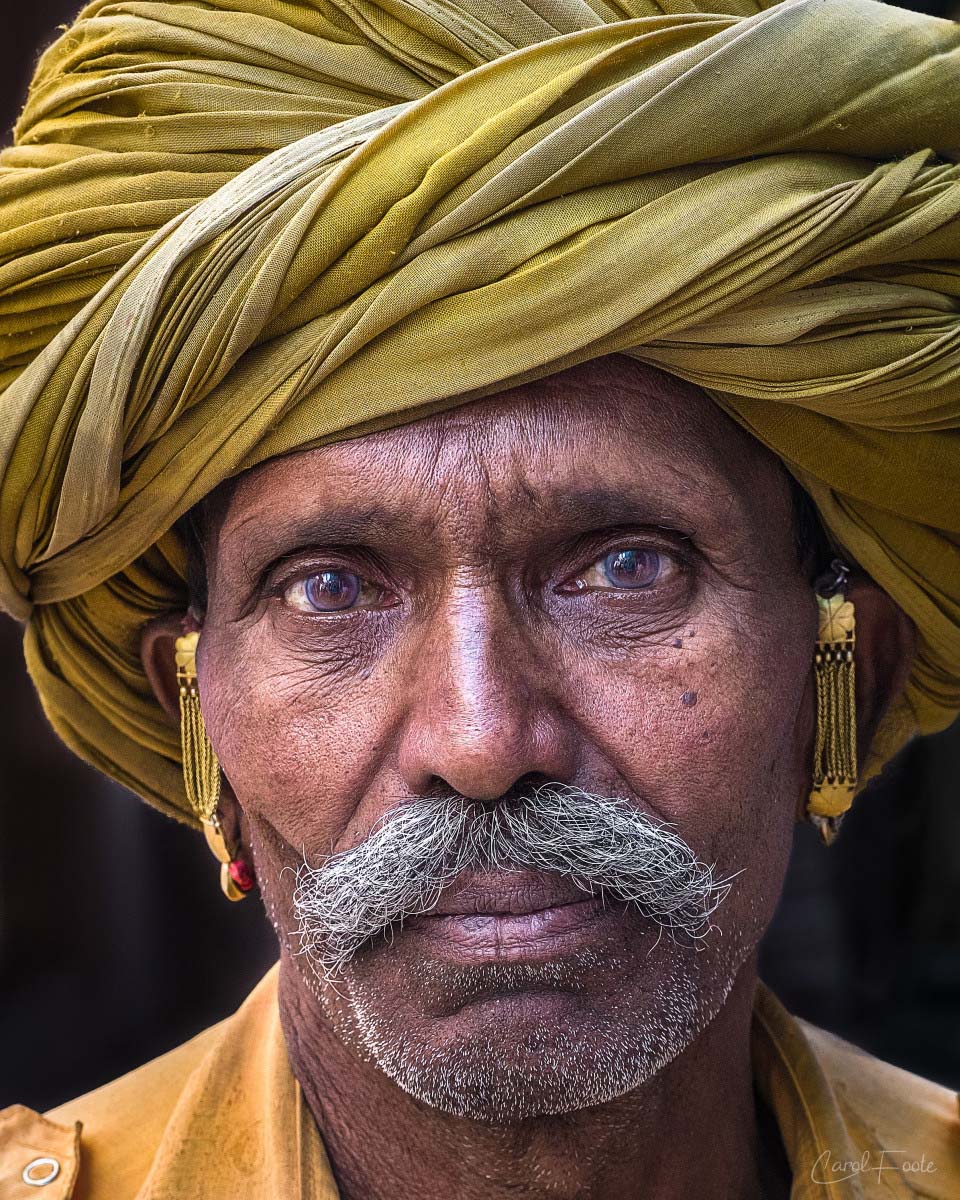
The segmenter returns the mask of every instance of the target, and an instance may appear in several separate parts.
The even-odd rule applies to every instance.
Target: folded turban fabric
[[[0,602],[26,623],[27,662],[53,725],[77,752],[164,810],[186,819],[177,734],[154,700],[139,661],[140,630],[151,617],[186,606],[184,549],[172,524],[221,481],[268,458],[416,418],[610,352],[624,352],[699,385],[780,458],[812,495],[832,536],[916,622],[920,647],[904,699],[889,716],[878,760],[912,734],[944,728],[960,703],[960,26],[865,0],[511,0],[95,0],[42,58],[12,146],[0,162]]]

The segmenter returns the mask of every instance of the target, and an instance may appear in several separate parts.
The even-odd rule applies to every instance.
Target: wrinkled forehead
[[[734,423],[701,389],[623,356],[611,356],[396,428],[272,460],[238,478],[216,502],[210,527],[220,553],[263,536],[273,540],[315,522],[324,540],[363,540],[368,529],[415,536],[443,534],[487,544],[565,526],[646,522],[684,528],[707,539],[736,528],[746,537],[792,536],[792,498],[786,474],[776,458]]]

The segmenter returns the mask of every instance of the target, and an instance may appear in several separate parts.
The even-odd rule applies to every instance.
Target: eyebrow
[[[695,536],[697,522],[695,511],[689,506],[673,502],[665,503],[658,498],[604,485],[592,485],[587,487],[548,489],[542,493],[529,492],[530,500],[540,513],[551,520],[569,526],[572,530],[594,527],[639,524],[674,530],[687,536]]]
[[[241,560],[245,571],[258,572],[270,562],[308,547],[363,545],[373,546],[391,536],[424,537],[423,523],[412,516],[409,508],[382,501],[360,507],[342,502],[285,518],[258,511],[230,528],[231,539],[245,530]],[[697,538],[696,510],[689,505],[664,504],[655,499],[603,484],[583,487],[523,488],[525,503],[501,505],[496,520],[505,531],[521,533],[529,531],[532,510],[547,530],[570,537],[604,527],[641,525],[671,532],[685,539]],[[455,504],[455,491],[449,501]]]
[[[231,538],[244,531],[244,545],[240,557],[245,569],[252,571],[260,570],[267,562],[308,546],[321,546],[367,544],[382,538],[385,532],[411,532],[414,526],[395,508],[385,504],[373,504],[360,509],[352,505],[337,504],[281,518],[259,510],[229,529]]]

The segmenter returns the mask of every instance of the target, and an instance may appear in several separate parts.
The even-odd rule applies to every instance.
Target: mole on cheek
[[[692,707],[696,705],[698,701],[698,693],[695,691],[685,691],[681,697],[681,704],[687,707]]]

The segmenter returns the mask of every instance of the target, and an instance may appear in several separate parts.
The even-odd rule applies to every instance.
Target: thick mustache
[[[619,797],[600,797],[573,786],[551,783],[531,788],[489,806],[456,794],[417,797],[386,813],[365,841],[312,867],[306,861],[298,868],[293,892],[300,952],[307,954],[326,978],[336,978],[362,946],[406,918],[426,914],[438,904],[442,892],[466,871],[537,871],[561,873],[587,894],[601,894],[634,906],[674,938],[702,942],[711,927],[711,917],[730,890],[731,880],[716,880],[713,866],[703,863],[678,833]]]

